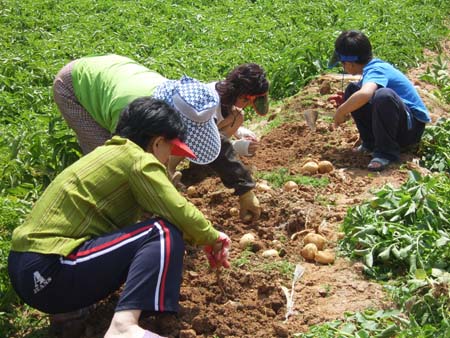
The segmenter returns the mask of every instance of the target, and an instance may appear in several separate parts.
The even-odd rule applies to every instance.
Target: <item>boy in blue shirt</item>
[[[353,150],[357,152],[372,152],[372,159],[368,166],[368,170],[375,171],[383,171],[391,162],[399,160],[400,149],[419,143],[426,124],[431,121],[429,113],[415,88],[405,75],[389,63],[373,57],[370,41],[362,32],[354,30],[341,32],[335,42],[335,51],[329,65],[334,67],[339,61],[342,65],[345,72],[353,75],[362,74],[361,80],[356,83],[350,83],[344,93],[339,93],[330,97],[329,100],[334,102],[337,108],[334,118],[334,125],[338,126],[347,120],[350,114],[354,119],[362,142],[360,146]]]

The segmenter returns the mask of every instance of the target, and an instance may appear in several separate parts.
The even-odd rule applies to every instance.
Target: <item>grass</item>
[[[300,185],[307,185],[315,187],[322,187],[326,186],[329,182],[328,178],[324,177],[317,178],[308,176],[298,175],[292,175],[288,174],[288,169],[284,168],[280,168],[276,171],[268,172],[263,171],[254,173],[256,178],[265,180],[273,186],[277,188],[281,187],[288,181],[293,181]]]
[[[231,263],[234,268],[244,268],[250,271],[258,271],[268,273],[272,271],[276,271],[290,278],[295,268],[294,264],[286,260],[268,261],[261,261],[255,259],[256,254],[249,249],[246,249],[241,251],[237,257],[233,258]]]
[[[261,266],[256,267],[256,270],[266,272],[277,271],[281,274],[284,275],[289,278],[291,277],[295,269],[295,264],[285,260],[281,260],[279,261],[269,262],[259,265]]]
[[[239,255],[239,256],[233,259],[231,263],[233,265],[232,266],[240,268],[250,265],[251,259],[255,254],[251,251],[248,248],[247,250],[243,250]]]

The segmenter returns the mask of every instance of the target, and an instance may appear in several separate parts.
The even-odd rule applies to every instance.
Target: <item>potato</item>
[[[300,254],[301,252],[302,257],[306,259],[307,260],[314,260],[315,256],[318,251],[318,250],[315,244],[311,243],[308,243],[302,248]]]
[[[239,209],[235,207],[231,207],[233,208],[230,208],[229,212],[231,216],[238,216],[239,214]]]
[[[319,173],[328,173],[334,170],[334,167],[332,163],[324,160],[325,161],[320,161],[318,164],[318,169]]]
[[[277,250],[273,249],[268,249],[270,250],[265,250],[262,254],[263,257],[279,257],[279,254]]]
[[[313,162],[317,163],[317,159],[316,161],[313,157],[310,157],[313,155],[308,155],[308,157],[305,157],[301,160],[300,165],[300,166],[304,166],[305,164],[309,162]]]
[[[317,163],[312,161],[311,161],[304,164],[301,169],[302,173],[307,174],[315,174],[318,172],[318,168],[319,168]]]
[[[285,183],[283,187],[284,191],[288,192],[296,189],[297,187],[298,189],[298,184],[296,182],[292,181],[289,181],[285,182]]]
[[[314,243],[318,250],[322,250],[327,242],[327,241],[322,235],[314,233],[308,233],[304,238],[304,244]]]
[[[334,263],[335,259],[335,253],[330,251],[318,251],[315,256],[314,259],[316,262],[323,264],[329,264]]]
[[[190,197],[194,197],[197,193],[196,188],[193,186],[189,186],[186,190],[187,195]]]
[[[265,192],[270,191],[273,189],[266,183],[262,183],[262,182],[260,183],[256,183],[256,189],[259,191]]]
[[[250,233],[247,233],[242,236],[239,243],[240,248],[245,249],[250,246],[255,242],[255,238],[256,239],[254,235]]]

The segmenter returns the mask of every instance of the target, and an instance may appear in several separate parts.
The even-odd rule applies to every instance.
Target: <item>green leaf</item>
[[[393,337],[397,334],[396,333],[400,332],[400,328],[395,324],[392,324],[374,337],[379,338],[386,338]]]
[[[365,264],[366,265],[371,268],[372,266],[373,268],[373,255],[371,250],[369,253],[364,256],[364,260]]]
[[[438,247],[442,247],[448,245],[446,244],[450,242],[450,238],[448,237],[440,237],[436,242],[436,246]]]
[[[390,256],[391,248],[391,246],[390,246],[386,248],[378,254],[378,259],[379,257],[382,261],[386,261],[389,260]]]
[[[410,254],[411,250],[413,246],[412,244],[409,245],[400,249],[399,252],[399,257],[400,259],[404,259],[408,257]]]
[[[416,271],[414,273],[415,278],[421,280],[425,280],[427,278],[427,274],[425,270],[423,269],[416,269]]]
[[[365,330],[362,330],[362,329],[357,332],[356,333],[356,337],[361,338],[370,338],[370,333]]]
[[[406,216],[412,214],[416,212],[416,203],[413,201],[411,201],[411,202],[408,209],[405,214],[404,216]]]
[[[340,332],[344,334],[351,334],[355,332],[356,328],[356,326],[352,323],[345,323],[339,331]]]

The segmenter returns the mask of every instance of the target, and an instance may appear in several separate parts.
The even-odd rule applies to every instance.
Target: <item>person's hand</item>
[[[252,141],[257,142],[257,138],[256,134],[252,131],[244,127],[239,127],[235,134],[236,138],[241,139],[247,139]]]
[[[256,155],[255,154],[259,146],[259,143],[256,141],[251,141],[249,144],[248,148],[248,152],[250,156]]]
[[[236,153],[241,156],[253,156],[255,153],[259,145],[257,141],[254,141],[246,139],[238,139],[240,140],[235,140],[231,141],[231,142]]]
[[[172,182],[172,183],[177,189],[178,190],[182,190],[185,188],[183,184],[182,182],[181,184],[182,174],[180,171],[175,171],[171,177],[169,172],[169,177]]]
[[[256,196],[252,190],[250,190],[239,197],[240,209],[240,218],[244,221],[255,221],[259,219],[261,212],[261,208],[258,200]]]
[[[209,264],[212,269],[220,269],[221,267],[228,268],[230,267],[229,258],[229,252],[231,241],[229,237],[225,233],[219,232],[219,237],[213,245],[204,245],[204,251],[207,257]]]
[[[327,100],[329,102],[333,104],[335,108],[338,108],[344,101],[344,93],[345,92],[339,91],[335,94],[330,96]]]
[[[225,119],[218,123],[218,128],[220,132],[224,134],[229,138],[231,138],[237,131],[239,127],[243,124],[244,120],[244,114],[243,110],[234,106],[231,110],[231,114],[228,115]]]
[[[343,123],[344,123],[349,119],[349,115],[345,114],[342,114],[338,109],[335,114],[334,117],[334,126],[337,127]]]

